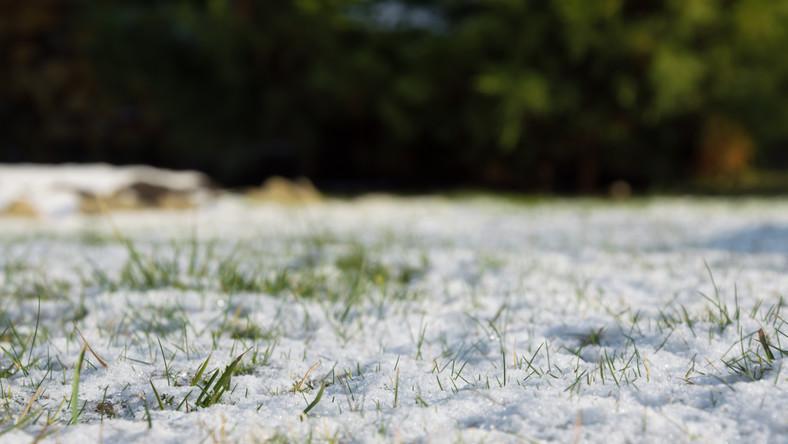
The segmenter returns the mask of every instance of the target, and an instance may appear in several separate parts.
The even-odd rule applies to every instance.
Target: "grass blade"
[[[75,366],[74,375],[72,382],[71,401],[71,417],[70,424],[76,424],[80,411],[78,404],[78,397],[81,373],[81,370],[87,346],[83,345]]]
[[[210,353],[209,355],[198,368],[193,378],[191,379],[190,384],[192,386],[196,386],[197,384],[201,379],[208,365],[211,358],[211,357]]]
[[[161,398],[155,386],[152,381],[153,380],[149,380],[152,389],[158,404],[160,410],[164,410],[164,406]]]
[[[763,348],[767,358],[769,362],[773,362],[775,358],[770,348],[770,345],[767,336],[762,328],[758,330],[758,338]]]
[[[321,386],[315,398],[307,406],[303,411],[303,415],[308,415],[309,412],[319,403],[322,398],[326,385],[325,383],[321,383]]]
[[[230,388],[231,379],[237,368],[240,362],[245,355],[251,348],[245,351],[237,357],[226,367],[224,371],[220,374],[219,369],[215,370],[209,380],[203,386],[197,385],[201,392],[195,404],[200,407],[208,407],[219,402],[224,393]]]

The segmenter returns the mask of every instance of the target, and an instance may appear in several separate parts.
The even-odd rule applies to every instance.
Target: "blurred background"
[[[559,193],[606,193],[613,183],[639,191],[776,192],[788,189],[788,25],[787,0],[561,0],[438,0],[434,1],[314,0],[174,0],[170,1],[0,0],[0,162],[104,162],[198,169],[225,187],[255,186],[271,175],[310,177],[320,188],[340,190],[377,189],[412,191],[461,187]]]

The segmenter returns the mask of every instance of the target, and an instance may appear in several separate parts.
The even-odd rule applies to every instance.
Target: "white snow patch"
[[[257,252],[240,262],[258,260],[270,267],[288,266],[293,274],[312,263],[331,280],[340,275],[329,256],[342,254],[355,242],[391,271],[405,264],[419,269],[407,287],[415,297],[386,297],[383,287],[365,287],[358,305],[284,293],[158,288],[152,290],[81,286],[97,269],[116,280],[129,260],[125,246],[111,240],[112,226],[102,217],[76,217],[28,224],[0,219],[0,344],[10,351],[9,325],[26,338],[34,330],[38,299],[22,295],[16,286],[28,272],[32,282],[71,283],[41,302],[41,324],[46,328],[32,354],[39,364],[0,379],[3,393],[11,393],[0,409],[0,433],[12,426],[35,391],[34,384],[43,379],[44,393],[32,406],[46,413],[38,422],[3,434],[2,442],[28,442],[44,430],[49,442],[260,442],[280,436],[294,441],[387,442],[523,442],[788,442],[788,373],[781,353],[753,380],[725,365],[745,350],[765,356],[755,333],[763,327],[775,347],[787,348],[784,298],[788,283],[788,201],[656,200],[630,206],[573,201],[524,206],[484,200],[458,201],[426,198],[333,201],[313,207],[249,206],[230,198],[191,213],[117,214],[112,223],[143,253],[171,260],[178,244],[183,268],[189,267],[188,242],[195,236],[203,246],[213,244],[217,262],[240,246]],[[258,352],[258,363],[232,379],[233,389],[216,405],[202,409],[159,409],[150,384],[168,399],[197,398],[188,380],[210,353],[212,369],[220,369],[249,346]],[[78,398],[86,406],[77,425],[67,426],[69,407],[45,430],[45,416],[70,396],[72,369],[80,348],[75,325],[110,365],[103,370],[89,354]],[[234,339],[219,327],[227,322],[259,328],[259,336]],[[315,396],[321,381],[328,383],[321,401],[304,419],[300,413]],[[728,307],[731,323],[720,326],[721,311],[700,293]],[[116,418],[103,417],[97,407],[102,400],[112,403]],[[303,394],[291,390],[315,363]],[[160,338],[172,376],[168,380],[158,343]],[[1,354],[0,371],[14,365],[7,354]],[[274,347],[265,365],[260,363],[267,347]],[[31,266],[29,271],[15,269],[20,261]],[[712,269],[716,290],[705,266]]]

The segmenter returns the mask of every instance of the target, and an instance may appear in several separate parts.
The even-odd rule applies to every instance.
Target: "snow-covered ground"
[[[29,442],[34,439],[63,443],[110,442],[610,442],[788,442],[788,331],[785,296],[788,286],[788,201],[655,200],[616,204],[591,201],[555,201],[521,204],[481,198],[457,200],[372,198],[295,207],[269,205],[256,207],[227,196],[208,206],[180,213],[150,212],[37,220],[0,218],[0,442]],[[90,345],[81,366],[77,363],[85,341]],[[230,383],[217,383],[229,365]]]

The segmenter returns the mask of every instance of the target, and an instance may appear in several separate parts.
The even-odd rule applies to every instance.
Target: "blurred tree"
[[[788,167],[788,59],[780,55],[788,43],[788,0],[714,0],[646,2],[565,0],[552,2],[533,0],[301,0],[290,2],[242,0],[105,1],[72,0],[31,2],[0,1],[0,56],[7,69],[0,70],[0,160],[101,160],[199,168],[230,185],[254,183],[271,174],[308,175],[325,184],[349,180],[370,186],[471,184],[564,191],[595,191],[620,178],[640,187],[681,183],[698,175],[740,175],[752,165]]]

